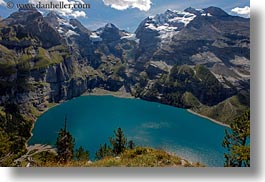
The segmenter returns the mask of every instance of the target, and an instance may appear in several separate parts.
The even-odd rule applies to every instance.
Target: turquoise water
[[[39,117],[33,130],[33,136],[28,144],[47,144],[54,145],[56,141],[58,130],[64,126],[64,119],[66,114],[68,121],[68,129],[75,138],[76,147],[82,146],[88,150],[93,157],[100,144],[107,142],[109,137],[113,135],[113,131],[119,127],[121,127],[128,139],[134,140],[137,145],[154,147],[160,149],[164,149],[168,151],[173,152],[184,158],[195,162],[199,161],[208,166],[223,166],[224,160],[223,156],[224,150],[221,145],[224,135],[225,127],[216,124],[206,119],[197,116],[190,113],[185,110],[157,103],[149,102],[137,99],[127,99],[110,96],[83,96],[69,101],[51,109]]]

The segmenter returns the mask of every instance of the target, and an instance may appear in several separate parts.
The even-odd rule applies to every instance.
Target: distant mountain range
[[[130,93],[135,97],[189,109],[214,119],[227,123],[231,123],[232,119],[240,115],[250,107],[250,19],[235,16],[231,16],[221,9],[216,7],[211,7],[204,9],[187,8],[183,11],[168,10],[164,13],[148,17],[141,22],[135,33],[131,33],[121,30],[111,23],[95,31],[88,30],[76,19],[65,19],[54,12],[50,12],[45,17],[35,9],[21,9],[0,22],[0,105],[3,106],[7,103],[14,103],[20,106],[21,113],[33,118],[37,116],[36,112],[41,112],[47,109],[51,103],[69,100],[95,88],[101,88],[112,91],[122,90]]]

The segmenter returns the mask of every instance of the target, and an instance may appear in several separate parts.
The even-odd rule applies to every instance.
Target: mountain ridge
[[[229,15],[219,8],[210,7],[202,10],[189,8],[183,11],[168,10],[163,13],[144,19],[140,24],[136,32],[132,33],[122,30],[110,23],[95,31],[89,30],[76,19],[66,19],[52,12],[44,16],[36,10],[21,10],[0,21],[0,126],[1,136],[11,148],[16,148],[17,153],[8,157],[2,163],[6,164],[15,159],[25,150],[25,144],[30,136],[31,129],[37,117],[53,105],[78,97],[85,93],[90,93],[97,89],[106,90],[110,92],[125,92],[133,97],[191,110],[197,113],[219,121],[226,124],[231,124],[233,120],[250,108],[250,23],[249,19]],[[8,156],[8,147],[7,152],[4,156]]]
[[[225,93],[222,99],[212,103],[207,101],[205,105],[215,105],[249,87],[249,58],[249,20],[242,18],[231,16],[219,8],[211,7],[199,10],[190,7],[183,11],[167,10],[163,13],[152,17],[147,17],[139,26],[134,35],[121,29],[110,23],[95,31],[88,30],[76,19],[66,20],[54,12],[50,12],[44,17],[35,10],[20,10],[1,21],[4,25],[12,27],[15,36],[11,39],[20,39],[17,43],[13,41],[1,40],[1,44],[11,49],[25,40],[29,43],[25,47],[34,47],[25,52],[30,52],[32,58],[27,61],[38,63],[34,61],[37,55],[43,52],[44,59],[43,63],[47,76],[42,78],[37,78],[42,82],[48,82],[53,87],[47,90],[58,90],[55,98],[47,92],[48,102],[56,102],[80,95],[87,90],[99,87],[116,91],[125,86],[127,91],[144,99],[149,99],[146,94],[150,89],[144,89],[139,93],[138,86],[148,88],[150,84],[160,81],[163,75],[171,74],[174,65],[193,67],[199,64],[205,66],[213,76],[223,87],[219,92]],[[66,81],[72,77],[80,84],[80,78],[82,87],[77,93],[68,95],[65,91],[73,83]],[[33,31],[25,19],[33,21],[37,30]],[[149,80],[145,84],[141,83],[141,77],[144,73]],[[35,74],[40,75],[35,68],[33,75],[27,75],[34,80]],[[160,100],[161,91],[157,92],[155,100]],[[237,24],[239,32],[231,27],[233,23]],[[199,102],[204,102],[203,97],[198,95]],[[192,91],[185,87],[178,90]],[[23,25],[21,29],[15,29],[18,25]],[[21,35],[15,35],[21,32],[27,32]],[[61,85],[62,82],[68,82],[67,85]],[[44,61],[51,59],[51,64]],[[57,50],[56,46],[65,48]],[[48,52],[42,49],[51,48]],[[59,59],[53,63],[54,57]],[[57,79],[51,77],[63,77]],[[69,56],[66,60],[65,54]],[[197,91],[191,93],[196,95]],[[49,41],[44,42],[49,37]],[[60,62],[60,67],[56,66]],[[61,83],[58,85],[59,79]]]

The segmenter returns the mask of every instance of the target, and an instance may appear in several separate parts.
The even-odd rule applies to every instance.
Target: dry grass
[[[162,150],[157,150],[150,148],[137,147],[136,149],[130,150],[125,151],[124,153],[117,157],[107,157],[101,160],[93,162],[86,162],[75,161],[69,162],[65,164],[56,163],[52,162],[48,162],[43,165],[43,167],[202,167],[204,166],[198,163],[193,164],[177,156],[168,153]]]

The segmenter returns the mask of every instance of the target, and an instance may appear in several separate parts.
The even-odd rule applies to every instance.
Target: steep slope
[[[43,16],[35,9],[26,10],[21,8],[19,11],[12,14],[6,19],[1,22],[9,28],[2,30],[3,36],[2,41],[1,39],[1,44],[10,48],[17,47],[17,48],[21,47],[21,48],[33,45],[40,45],[45,48],[50,48],[54,46],[62,44],[60,37],[57,32],[52,29],[44,20]],[[34,39],[34,41],[26,38],[24,37],[29,37]]]
[[[12,14],[1,22],[0,35],[0,99],[0,122],[1,140],[6,141],[6,150],[0,153],[0,165],[9,166],[15,158],[25,151],[25,144],[31,134],[30,132],[33,123],[37,116],[49,108],[51,103],[65,101],[81,95],[90,88],[98,85],[101,80],[96,71],[91,77],[90,67],[87,62],[83,63],[86,59],[81,56],[70,47],[66,39],[61,35],[59,31],[46,22],[45,18],[36,10],[19,9],[19,11]]]
[[[203,9],[187,8],[184,12],[168,10],[164,13],[153,16],[147,18],[141,23],[136,31],[136,35],[140,40],[137,56],[133,67],[135,72],[140,75],[135,78],[137,83],[133,93],[137,96],[146,99],[186,108],[191,108],[197,111],[201,108],[200,112],[213,118],[228,122],[238,114],[238,112],[227,113],[229,109],[227,104],[215,106],[225,112],[219,114],[227,116],[221,117],[210,113],[209,108],[224,102],[230,103],[230,98],[239,94],[243,97],[243,100],[249,100],[250,82],[250,43],[249,34],[250,24],[249,19],[233,16],[231,16],[221,9],[216,7],[211,7]],[[245,108],[249,108],[249,102],[239,102],[233,106],[233,110]],[[191,98],[189,102],[187,102],[187,95]],[[202,70],[202,74],[198,72]]]
[[[104,89],[115,92],[121,90],[143,99],[162,103],[184,108],[188,108],[207,116],[228,123],[242,112],[250,107],[249,95],[250,89],[250,54],[249,19],[229,15],[219,8],[210,7],[200,10],[191,8],[181,11],[168,10],[164,13],[146,18],[139,26],[135,34],[122,30],[110,23],[95,31],[91,31],[86,28],[76,19],[64,19],[52,11],[45,17],[35,9],[21,9],[0,22],[0,116],[1,122],[0,131],[4,133],[1,137],[5,140],[9,137],[6,122],[9,118],[14,118],[14,123],[22,120],[20,127],[15,127],[14,132],[25,141],[30,136],[29,127],[39,114],[48,109],[51,104],[58,103],[77,97],[96,88]],[[18,111],[15,116],[9,117],[10,113],[8,108],[14,108]],[[26,133],[18,134],[22,130]]]
[[[216,76],[226,87],[231,87],[225,83],[226,80],[239,89],[246,89],[243,83],[249,83],[250,61],[250,50],[249,27],[250,29],[249,19],[231,16],[219,8],[214,7],[210,7],[202,10],[197,10],[190,7],[183,12],[167,10],[165,13],[157,15],[154,17],[149,17],[142,22],[136,32],[137,37],[140,38],[139,53],[136,62],[136,67],[147,67],[149,62],[164,62],[169,66],[186,64],[193,66],[198,64],[202,64],[211,70]]]
[[[138,147],[134,149],[127,150],[117,157],[106,157],[103,159],[94,162],[80,161],[74,161],[64,164],[60,164],[52,161],[46,162],[36,162],[36,166],[43,167],[204,167],[204,165],[197,163],[192,163],[186,160],[162,150],[157,150],[152,148],[142,147]],[[42,155],[32,156],[36,161],[40,161]]]
[[[78,59],[84,58],[88,58],[92,56],[92,45],[91,47],[92,42],[90,39],[91,31],[90,31],[83,26],[77,19],[65,19],[54,12],[52,10],[51,12],[47,14],[44,18],[45,20],[54,30],[58,32],[63,40],[65,40],[68,46],[71,47],[72,51],[75,52],[76,56],[79,56]]]
[[[159,14],[155,16],[150,16],[143,21],[140,25],[136,31],[136,34],[139,39],[140,37],[140,46],[144,48],[145,47],[150,47],[157,44],[159,41],[160,45],[160,46],[164,46],[170,42],[171,41],[172,41],[173,36],[179,32],[197,16],[193,14],[188,12],[184,12],[168,10],[165,13]],[[157,42],[152,40],[151,38],[156,38],[154,39],[158,41]]]
[[[0,63],[1,77],[0,79],[4,89],[1,89],[1,105],[7,102],[19,104],[32,105],[41,111],[45,110],[49,102],[58,102],[79,96],[88,90],[99,87],[115,91],[119,90],[123,85],[123,81],[126,77],[125,72],[125,60],[130,55],[136,45],[134,41],[123,38],[129,33],[119,30],[115,26],[108,28],[108,25],[98,31],[103,38],[101,42],[94,42],[92,37],[93,33],[85,28],[79,21],[74,19],[68,20],[64,19],[53,12],[44,17],[36,10],[27,10],[23,9],[10,15],[11,16],[1,22],[4,24],[0,31],[1,38],[0,43],[1,54]],[[115,39],[108,39],[115,37],[113,30],[120,36]],[[27,113],[29,107],[23,107],[23,113]]]
[[[44,17],[36,10],[21,9],[2,21],[1,36],[1,66],[2,74],[1,81],[13,83],[19,79],[24,81],[3,86],[5,89],[1,91],[4,99],[0,99],[2,103],[10,101],[17,103],[28,103],[34,101],[34,106],[39,110],[45,110],[43,103],[56,102],[67,100],[80,95],[86,91],[95,88],[102,88],[112,91],[117,91],[124,88],[135,96],[181,107],[195,107],[190,104],[186,105],[181,98],[172,103],[171,96],[182,98],[184,93],[190,93],[202,104],[209,106],[215,105],[245,90],[249,93],[250,54],[249,49],[249,19],[231,16],[219,8],[211,7],[201,10],[189,8],[182,12],[178,11],[168,10],[164,13],[151,17],[146,18],[140,25],[134,35],[121,29],[110,23],[94,32],[88,30],[76,19],[67,20],[52,12]],[[12,98],[8,93],[14,93]],[[167,94],[171,95],[169,99]]]

